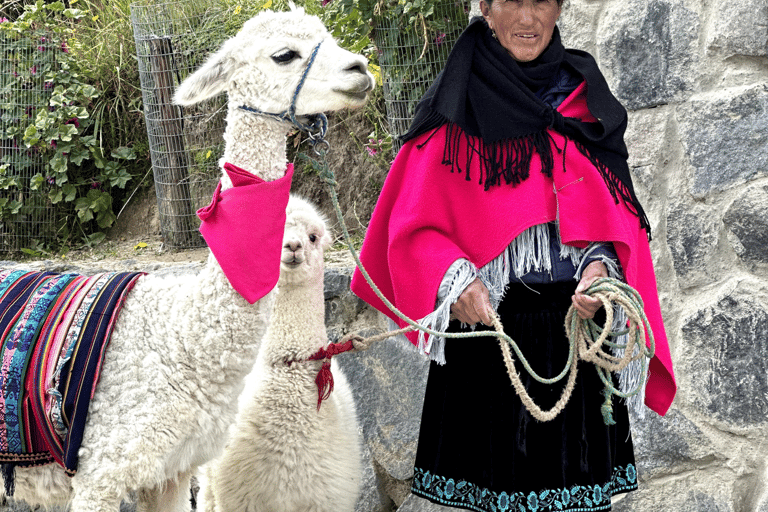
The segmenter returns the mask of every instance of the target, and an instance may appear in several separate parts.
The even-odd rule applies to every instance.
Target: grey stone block
[[[680,410],[673,408],[663,418],[647,409],[642,419],[632,415],[632,435],[639,478],[646,480],[657,475],[676,474],[682,471],[695,469],[698,460],[715,458],[716,449],[706,434]]]
[[[390,477],[399,480],[406,480],[412,477],[427,371],[429,364],[427,360],[404,342],[390,338],[375,344],[365,352],[340,357],[338,361],[353,389],[365,441],[369,446],[373,458]]]
[[[324,283],[325,315],[326,326],[330,328],[339,328],[344,325],[348,325],[354,321],[357,315],[361,313],[367,305],[349,290],[353,268],[328,268],[325,270]]]
[[[438,505],[420,497],[411,494],[406,499],[401,506],[397,508],[397,512],[454,512],[460,509]]]
[[[741,259],[749,262],[768,263],[768,218],[766,214],[768,210],[768,187],[749,187],[745,193],[735,200],[726,212],[723,221],[726,226],[735,236],[738,241],[734,248]]]
[[[691,193],[696,197],[703,198],[713,191],[723,191],[768,173],[768,133],[768,83],[745,90],[739,90],[720,95],[713,99],[692,101],[680,107],[677,115],[680,128],[680,136],[694,172]]]
[[[372,457],[367,445],[363,442],[363,465],[362,484],[362,491],[355,508],[355,512],[388,512],[392,510],[392,503],[385,491],[383,483],[377,474]]]
[[[735,512],[734,505],[718,494],[714,494],[715,491],[689,490],[677,486],[669,485],[669,487],[676,487],[660,494],[658,487],[655,491],[648,490],[644,492],[636,491],[628,494],[614,505],[613,512],[701,512]]]
[[[734,55],[763,56],[768,55],[768,4],[763,0],[740,0],[736,2],[723,2],[716,5],[716,16],[712,16],[712,23],[707,40],[707,47],[711,50],[720,52],[728,56]]]
[[[686,377],[692,403],[711,419],[720,421],[732,428],[764,426],[768,420],[768,339],[765,334],[768,330],[768,310],[748,292],[738,286],[712,305],[701,309],[695,314],[684,321],[682,328],[683,343],[687,348],[686,353],[678,360],[678,372]]]
[[[607,76],[613,78],[609,82],[620,101],[629,109],[635,110],[683,100],[694,89],[698,34],[700,23],[699,14],[685,8],[682,3],[663,0],[630,0],[623,2],[615,2],[606,7],[605,14],[598,30],[598,45],[601,68]]]
[[[719,240],[718,228],[719,220],[717,213],[708,208],[698,205],[676,204],[670,207],[667,218],[667,242],[672,258],[674,268],[680,287],[684,289],[712,283],[717,277],[713,272],[709,272],[709,268],[717,257],[717,248]]]

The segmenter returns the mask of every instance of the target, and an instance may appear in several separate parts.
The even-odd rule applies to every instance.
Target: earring
[[[492,37],[496,40],[498,41],[498,38],[496,33],[495,30],[491,29],[492,33]]]

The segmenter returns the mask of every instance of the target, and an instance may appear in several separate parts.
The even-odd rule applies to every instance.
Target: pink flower
[[[50,145],[52,149],[56,149],[57,147],[57,142],[54,140],[52,140],[50,144]]]
[[[53,177],[49,176],[46,178],[46,182],[47,180],[48,184],[53,185],[55,183],[55,179]]]
[[[79,120],[76,118],[71,118],[65,123],[68,124],[72,124],[77,128],[81,127],[80,126]]]
[[[321,5],[324,6],[325,6],[331,2],[333,0],[322,0]]]
[[[35,64],[30,70],[31,75],[35,75],[37,72],[37,67]]]
[[[53,86],[53,82],[49,81],[46,81],[44,84],[44,88],[47,90],[52,88]]]
[[[442,45],[443,44],[446,37],[446,35],[445,33],[441,33],[435,37],[435,42],[438,47]]]
[[[39,46],[37,47],[38,51],[46,51],[47,48],[44,46]]]
[[[61,44],[61,49],[64,53],[68,53],[68,47],[66,41],[63,41]]]
[[[369,142],[365,146],[366,149],[370,156],[374,156],[377,154],[380,147],[383,141],[382,139],[377,139],[369,138]]]
[[[0,23],[9,22],[9,20],[7,18],[3,17],[1,18],[0,19]]]

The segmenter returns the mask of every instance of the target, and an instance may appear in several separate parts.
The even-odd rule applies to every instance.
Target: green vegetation
[[[27,252],[48,253],[100,242],[124,204],[138,188],[153,186],[151,167],[131,17],[131,4],[140,0],[76,0],[48,2],[41,0],[10,0],[0,6],[0,130],[4,148],[0,156],[0,252],[10,249],[1,240],[15,222],[34,220],[35,211],[54,210],[54,219],[24,242]],[[356,140],[359,150],[386,168],[393,157],[392,138],[385,113],[382,85],[388,86],[391,93],[416,98],[424,91],[398,85],[435,69],[421,54],[411,57],[388,48],[380,51],[372,40],[380,35],[383,12],[400,27],[383,36],[389,45],[409,44],[421,47],[439,46],[454,24],[448,15],[434,16],[436,0],[300,0],[295,2],[322,19],[343,47],[365,55],[380,86],[362,114],[372,129],[367,137]],[[287,10],[288,0],[245,2],[238,0],[204,0],[168,2],[149,0],[154,6],[182,10],[201,49],[219,46],[205,38],[232,36],[246,20],[262,9]],[[380,65],[385,59],[405,61],[387,71],[390,84],[383,84]],[[301,164],[303,147],[296,144],[291,158],[311,173],[311,163]],[[212,152],[203,150],[192,155],[194,162]],[[461,1],[455,5],[457,16],[464,13]],[[214,31],[198,28],[217,27]]]

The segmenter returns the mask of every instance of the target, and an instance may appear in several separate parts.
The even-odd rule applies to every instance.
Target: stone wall
[[[670,412],[663,418],[650,411],[643,418],[632,417],[641,489],[616,503],[614,510],[640,512],[768,512],[768,0],[716,2],[705,0],[567,0],[560,22],[564,44],[593,53],[615,94],[630,111],[627,141],[635,185],[653,226],[652,248],[663,312],[680,390]],[[358,387],[358,402],[372,462],[367,495],[358,510],[432,511],[441,509],[407,494],[427,366],[393,340],[369,352],[344,358],[344,367]]]
[[[729,2],[667,0],[571,1],[562,16],[563,39],[566,43],[594,53],[614,92],[630,111],[627,139],[635,185],[652,222],[654,238],[651,242],[663,311],[680,390],[670,412],[663,419],[651,412],[633,421],[641,489],[620,502],[618,511],[768,512],[768,469],[765,445],[768,441],[768,159],[768,1],[744,0]]]

